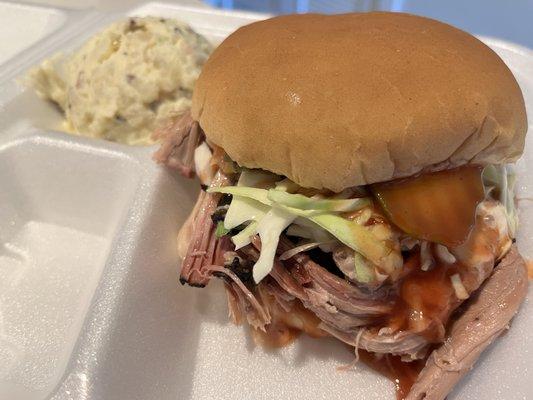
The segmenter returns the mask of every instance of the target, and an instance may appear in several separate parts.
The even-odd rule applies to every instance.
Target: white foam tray
[[[255,347],[246,329],[229,324],[223,288],[216,280],[205,290],[179,286],[175,237],[196,196],[197,184],[174,176],[150,162],[154,148],[136,148],[57,133],[60,119],[57,111],[14,82],[26,69],[57,50],[69,50],[119,16],[39,8],[37,13],[60,16],[32,46],[28,40],[12,53],[20,53],[0,67],[0,400],[82,399],[323,399],[339,398],[393,400],[393,384],[360,364],[355,371],[339,372],[336,367],[351,362],[354,356],[346,346],[331,339],[316,340],[304,337],[278,352]],[[478,366],[458,387],[450,399],[533,399],[533,364],[533,300],[531,294],[510,331],[484,354]],[[241,25],[264,16],[148,3],[127,15],[158,15],[183,19],[216,42]],[[530,113],[533,117],[533,57],[530,51],[508,43],[486,39],[515,72],[525,94]],[[524,199],[519,244],[524,253],[533,259],[533,203]],[[533,192],[533,177],[527,170],[533,163],[533,138],[529,137],[525,156],[519,163],[520,181],[519,196],[528,198]]]

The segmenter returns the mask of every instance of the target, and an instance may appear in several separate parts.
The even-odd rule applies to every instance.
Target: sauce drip
[[[444,325],[450,313],[453,303],[457,300],[450,277],[459,271],[460,266],[458,263],[450,264],[439,263],[434,256],[436,265],[430,270],[424,272],[420,268],[420,254],[416,251],[407,261],[404,265],[406,276],[403,278],[395,305],[387,325],[395,330],[410,330],[421,333],[427,340],[434,343],[442,341],[444,337]]]
[[[290,312],[285,311],[269,298],[263,298],[271,305],[272,321],[266,328],[266,332],[256,329],[252,329],[252,337],[257,344],[267,348],[278,348],[286,346],[293,342],[304,332],[310,336],[316,338],[329,336],[327,333],[318,328],[320,321],[316,315],[304,307],[299,300],[294,301]],[[386,377],[394,383],[396,392],[397,400],[405,400],[420,371],[425,364],[425,360],[418,360],[411,362],[403,362],[399,356],[377,354],[358,349],[359,360],[376,372]]]
[[[412,386],[416,380],[421,370],[425,364],[425,360],[419,360],[411,362],[403,362],[399,356],[394,356],[389,354],[385,355],[379,355],[362,350],[359,350],[359,359],[372,369],[391,380],[395,385],[397,400],[404,400],[408,394]]]
[[[302,306],[300,302],[295,302],[295,309],[292,314],[282,311],[279,315],[276,311],[272,323],[266,327],[266,332],[256,329],[252,329],[252,334],[254,339],[257,344],[267,348],[278,348],[286,346],[293,342],[304,332],[312,337],[318,338],[328,336],[326,333],[318,329],[317,325],[319,321],[317,317]],[[388,354],[375,354],[359,348],[358,353],[360,362],[362,362],[373,370],[389,379],[394,383],[396,392],[397,400],[404,400],[425,364],[425,359],[408,362],[403,362],[400,356],[395,356]],[[299,328],[293,325],[301,326]],[[353,347],[349,348],[353,351]]]
[[[258,329],[252,329],[252,335],[256,344],[269,348],[278,348],[286,346],[292,343],[303,332],[314,338],[325,337],[327,333],[319,329],[320,319],[313,313],[304,307],[299,300],[294,300],[291,310],[288,312],[284,310],[272,299],[265,296],[264,300],[268,302],[270,306],[272,322],[265,327],[266,331],[262,331]]]
[[[287,346],[296,340],[300,335],[302,331],[288,326],[284,323],[279,321],[274,321],[267,326],[265,331],[253,328],[252,329],[252,336],[256,344],[266,348],[279,348]]]

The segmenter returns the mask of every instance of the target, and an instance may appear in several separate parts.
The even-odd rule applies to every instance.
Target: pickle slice
[[[482,167],[478,166],[464,166],[455,169],[423,174],[409,178],[371,185],[371,189],[391,222],[413,237],[442,244],[448,247],[458,246],[466,240],[475,221],[475,212],[477,204],[484,199],[484,190],[481,177]]]

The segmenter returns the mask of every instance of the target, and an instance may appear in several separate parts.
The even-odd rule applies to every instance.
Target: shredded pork
[[[182,262],[180,277],[180,282],[188,284],[192,286],[203,287],[208,283],[212,275],[208,273],[208,267],[214,263],[214,251],[216,246],[217,240],[214,233],[215,229],[214,225],[211,219],[211,214],[215,210],[219,196],[202,191],[198,200],[200,205],[196,216],[194,217],[192,234],[186,255]]]
[[[407,361],[426,357],[431,344],[445,339],[445,325],[452,314],[470,294],[474,293],[492,273],[494,266],[510,245],[510,236],[505,232],[491,232],[495,236],[488,239],[486,227],[476,225],[467,243],[451,250],[424,242],[402,239],[402,249],[418,254],[418,268],[424,271],[434,268],[436,259],[447,264],[454,264],[459,258],[467,261],[453,278],[462,283],[462,295],[450,294],[438,318],[421,325],[419,329],[408,329],[387,325],[387,321],[395,312],[401,282],[363,286],[355,280],[353,251],[345,246],[337,247],[333,253],[333,260],[344,277],[340,277],[316,262],[283,234],[281,234],[272,272],[256,286],[251,277],[251,266],[259,257],[261,243],[258,236],[252,237],[252,243],[237,250],[227,235],[217,238],[212,217],[222,196],[202,190],[192,213],[180,234],[180,252],[183,256],[180,279],[183,284],[200,287],[206,286],[213,276],[224,279],[231,321],[239,325],[244,318],[254,328],[268,335],[274,331],[288,333],[281,326],[302,330],[313,336],[331,335],[352,346],[376,353],[399,355]],[[408,398],[414,400],[442,400],[455,384],[474,363],[483,349],[502,332],[523,299],[527,287],[521,268],[523,263],[514,247],[475,298],[471,300],[467,310],[454,324],[446,342],[432,353]],[[157,131],[155,136],[163,141],[161,147],[154,155],[154,160],[176,170],[185,177],[194,176],[194,150],[206,138],[197,123],[187,114]],[[211,164],[216,172],[209,186],[213,187],[229,185],[237,180],[224,166],[224,154],[220,148],[214,148]],[[479,217],[497,216],[498,210],[492,203],[485,206],[487,210]],[[473,334],[472,323],[485,322],[482,335]],[[503,302],[512,306],[504,309],[498,306]],[[428,332],[438,332],[433,339],[429,338]]]
[[[191,178],[195,175],[194,155],[194,151],[204,139],[204,135],[197,122],[193,120],[189,112],[186,112],[180,117],[170,121],[165,125],[156,130],[152,136],[154,140],[158,140],[161,144],[159,149],[154,153],[153,158],[157,163],[162,164],[172,169],[178,170],[185,177]]]

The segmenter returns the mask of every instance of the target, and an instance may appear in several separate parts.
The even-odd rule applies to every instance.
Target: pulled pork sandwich
[[[288,342],[297,329],[315,336],[333,336],[378,360],[392,355],[409,365],[427,359],[411,388],[402,389],[406,399],[443,399],[484,350],[507,327],[527,293],[527,276],[524,263],[514,244],[517,223],[513,192],[514,175],[510,166],[523,152],[527,122],[523,97],[515,78],[501,59],[477,38],[443,23],[407,14],[371,13],[366,14],[282,16],[244,26],[228,37],[209,58],[194,89],[192,111],[155,132],[164,141],[154,158],[190,177],[196,174],[203,183],[197,202],[178,239],[182,258],[180,282],[203,288],[214,276],[225,281],[231,318],[237,323],[246,318],[259,342],[282,344]]]

